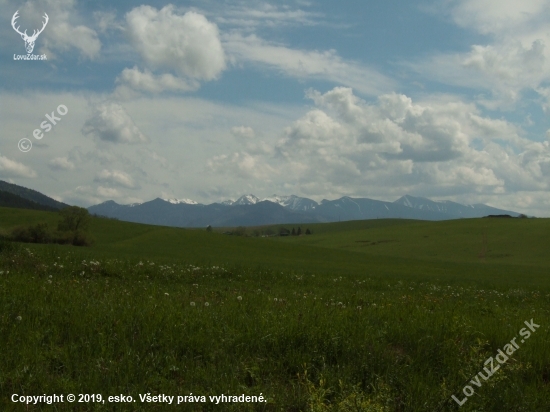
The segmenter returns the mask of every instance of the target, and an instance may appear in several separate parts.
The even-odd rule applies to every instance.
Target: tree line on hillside
[[[12,193],[6,191],[0,190],[0,207],[4,207],[24,209],[38,210],[51,211],[58,211],[58,209],[52,207],[37,203],[34,201],[24,198]]]
[[[303,234],[307,235],[311,235],[312,233],[309,228],[306,228],[305,232],[303,232],[301,227],[289,229],[281,226],[276,232],[273,228],[258,229],[256,228],[252,229],[248,229],[244,226],[240,226],[232,230],[225,231],[222,233],[227,235],[244,236],[262,237],[281,236],[299,236]],[[213,230],[212,226],[208,225],[206,229],[207,232],[212,232]]]
[[[69,244],[77,246],[89,246],[94,242],[88,232],[89,225],[91,221],[91,217],[87,209],[74,206],[70,206],[59,211],[60,219],[56,229],[51,229],[47,223],[38,223],[33,225],[19,226],[13,228],[9,234],[2,236],[5,239],[19,242],[32,243],[46,243]]]

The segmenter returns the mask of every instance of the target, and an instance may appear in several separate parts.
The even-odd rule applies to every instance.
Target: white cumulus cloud
[[[481,115],[475,104],[463,102],[454,96],[441,96],[422,101],[415,101],[406,95],[393,93],[381,95],[374,105],[357,97],[350,88],[338,87],[324,93],[311,90],[306,93],[316,106],[284,129],[283,136],[272,149],[252,154],[246,145],[242,152],[216,156],[209,161],[210,168],[220,173],[261,180],[265,175],[306,195],[323,197],[375,193],[379,197],[401,196],[405,193],[423,192],[427,195],[440,196],[472,193],[487,196],[498,196],[524,190],[536,192],[550,188],[550,142],[537,143],[525,138],[520,128],[502,119],[495,119]]]
[[[92,135],[103,141],[115,143],[142,143],[150,141],[140,130],[135,124],[130,116],[122,106],[114,102],[106,102],[96,106],[93,115],[85,123],[82,129],[82,133],[86,135]]]
[[[138,189],[139,187],[134,181],[131,176],[126,173],[122,171],[116,170],[110,170],[104,169],[95,176],[94,182],[98,183],[109,184],[115,186],[119,186],[124,188],[133,189]]]
[[[143,91],[151,93],[160,93],[167,90],[172,91],[193,91],[199,89],[199,84],[197,81],[193,80],[188,81],[177,77],[169,73],[165,73],[157,76],[148,70],[141,71],[136,67],[131,69],[125,68],[116,81],[123,86],[122,87],[126,86],[133,90],[139,91]],[[118,92],[123,91],[119,89]]]
[[[0,155],[0,177],[4,178],[19,177],[30,178],[34,178],[38,176],[35,171],[21,163]]]
[[[249,139],[253,139],[256,135],[256,134],[253,128],[244,126],[237,126],[231,128],[231,133],[236,137],[243,137]]]
[[[147,5],[142,5],[128,12],[126,16],[127,33],[132,45],[140,54],[146,64],[153,70],[169,70],[188,78],[200,80],[212,80],[217,78],[226,67],[225,56],[220,40],[217,26],[213,23],[208,21],[206,17],[198,13],[190,11],[182,15],[178,13],[173,5],[168,5],[159,10]]]
[[[49,168],[53,170],[59,171],[60,170],[72,170],[76,169],[74,163],[69,160],[65,157],[59,157],[52,159],[48,164]]]

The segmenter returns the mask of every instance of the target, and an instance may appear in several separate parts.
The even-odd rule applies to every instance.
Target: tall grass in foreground
[[[304,272],[281,272],[263,268],[195,266],[190,262],[159,263],[146,260],[81,260],[71,247],[38,251],[7,243],[0,243],[0,411],[46,410],[67,411],[162,411],[166,410],[213,411],[455,411],[459,409],[450,395],[463,399],[462,387],[483,368],[483,362],[510,341],[531,317],[540,327],[510,358],[459,410],[464,411],[548,411],[550,388],[550,289],[483,290],[470,286],[417,282],[412,274],[400,281],[388,281],[366,272],[363,276],[337,277]],[[30,395],[79,393],[132,396],[138,401],[131,404],[85,403],[27,406],[10,402],[12,393]],[[264,395],[267,403],[239,404],[187,403],[179,406],[138,402],[140,393],[175,395]]]

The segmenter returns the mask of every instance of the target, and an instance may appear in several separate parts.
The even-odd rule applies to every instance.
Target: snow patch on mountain
[[[247,195],[243,195],[230,205],[252,205],[257,203],[261,201],[259,198],[251,194]]]
[[[286,208],[293,210],[298,210],[305,211],[314,209],[319,204],[311,199],[299,197],[295,195],[285,196],[280,196],[275,194],[262,200],[269,201],[280,205]]]
[[[174,199],[176,198],[170,199],[163,199],[165,198],[161,199],[172,204],[186,204],[195,205],[199,203],[195,201],[190,199]]]

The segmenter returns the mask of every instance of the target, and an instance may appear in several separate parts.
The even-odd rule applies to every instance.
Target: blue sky
[[[550,109],[550,0],[451,0],[412,2],[394,1],[212,1],[162,2],[43,0],[28,2],[0,0],[3,23],[0,28],[0,179],[33,188],[65,202],[86,206],[112,199],[120,203],[142,202],[156,198],[189,198],[205,204],[250,193],[260,196],[294,194],[318,200],[349,196],[394,200],[405,194],[470,203],[483,203],[539,216],[550,216],[550,158],[548,113]],[[33,53],[48,56],[44,61],[15,60],[13,55],[26,55],[24,39],[9,24],[15,11],[20,10],[17,25],[30,34],[42,26],[44,12],[50,20],[37,39]],[[62,105],[69,110],[47,133],[40,125]],[[30,152],[19,151],[18,142],[25,138],[33,144]],[[44,132],[39,140],[32,134],[36,128]]]

